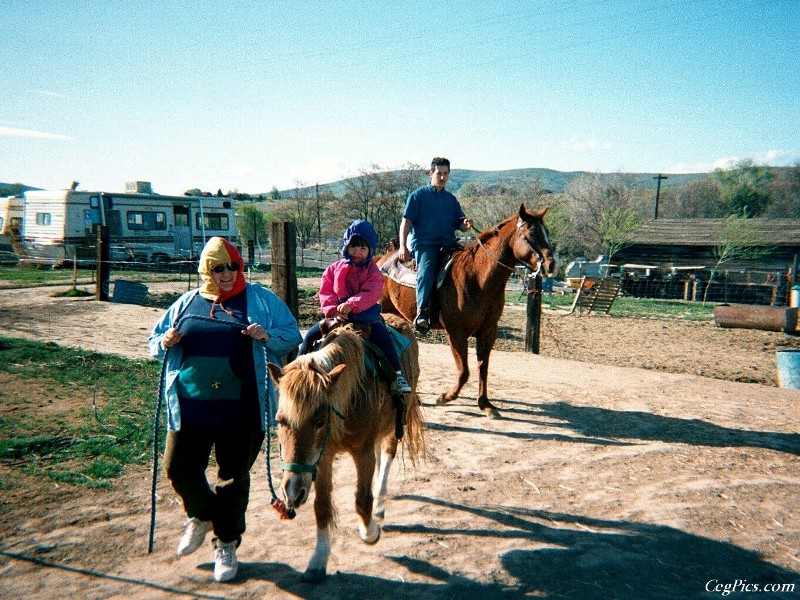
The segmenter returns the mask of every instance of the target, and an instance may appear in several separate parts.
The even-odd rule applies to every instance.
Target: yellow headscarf
[[[222,238],[215,236],[208,240],[200,255],[198,270],[203,282],[198,293],[205,298],[221,305],[224,301],[244,291],[246,283],[244,276],[244,262],[237,248]],[[236,281],[232,290],[226,293],[217,286],[212,276],[212,269],[219,265],[233,264],[238,262],[239,268]],[[211,313],[213,317],[214,307],[212,303]]]

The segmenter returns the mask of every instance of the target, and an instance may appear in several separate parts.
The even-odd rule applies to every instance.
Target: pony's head
[[[526,209],[524,204],[520,204],[516,225],[517,233],[512,245],[512,249],[516,259],[532,268],[534,272],[541,271],[544,276],[552,275],[558,270],[553,249],[550,243],[549,233],[544,223],[544,217],[548,208],[536,211],[530,211]]]
[[[284,475],[281,485],[287,508],[297,508],[306,502],[319,465],[323,459],[329,444],[336,444],[345,431],[344,423],[351,397],[359,387],[357,379],[363,371],[363,348],[355,333],[344,331],[333,335],[321,350],[299,357],[284,368],[269,362],[267,367],[279,390],[280,398],[276,417],[281,454],[281,465]]]

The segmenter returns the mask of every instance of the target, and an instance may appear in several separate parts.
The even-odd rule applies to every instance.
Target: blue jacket
[[[258,285],[247,283],[245,290],[247,300],[248,322],[260,324],[271,337],[266,342],[252,339],[256,383],[258,390],[262,431],[266,430],[266,414],[269,414],[269,425],[274,425],[278,402],[277,391],[266,369],[266,362],[281,364],[282,358],[297,347],[302,338],[296,321],[288,307],[271,291]],[[183,355],[180,343],[166,352],[161,345],[164,334],[178,322],[184,310],[200,290],[191,290],[178,298],[155,325],[148,339],[148,350],[151,355],[162,361],[167,358],[163,392],[166,400],[167,425],[168,431],[179,431],[181,426],[180,409],[176,383]]]

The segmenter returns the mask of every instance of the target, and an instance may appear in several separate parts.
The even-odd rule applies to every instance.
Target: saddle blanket
[[[385,275],[403,286],[416,288],[417,273],[414,262],[404,263],[399,260],[399,252],[390,256],[382,266],[381,270]],[[437,289],[441,287],[445,280],[451,268],[455,254],[460,248],[447,249],[444,259],[440,264],[442,265],[437,274],[436,285]]]

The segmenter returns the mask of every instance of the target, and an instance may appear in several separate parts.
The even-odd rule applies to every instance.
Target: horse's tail
[[[408,456],[413,466],[417,466],[420,458],[424,458],[426,454],[426,442],[424,422],[420,398],[416,392],[407,396],[406,417],[406,423],[402,442],[404,450],[404,455]]]
[[[426,451],[425,429],[421,401],[416,391],[420,374],[419,359],[419,347],[410,324],[401,317],[394,315],[384,314],[385,321],[412,342],[400,358],[406,378],[411,384],[414,392],[406,396],[406,418],[402,441],[404,456],[407,455],[411,461],[412,465],[416,467],[420,458],[424,458]]]

